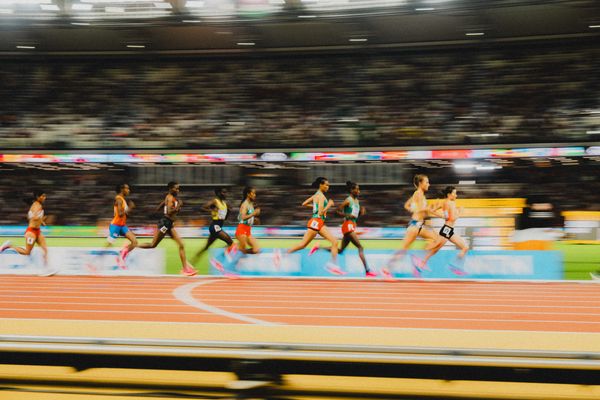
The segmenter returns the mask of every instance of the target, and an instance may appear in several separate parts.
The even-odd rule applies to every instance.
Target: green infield
[[[594,244],[574,244],[562,242],[557,242],[555,248],[563,252],[565,263],[565,279],[574,280],[590,280],[589,272],[600,270],[600,245]],[[102,238],[47,238],[48,246],[73,247],[103,247],[107,242]],[[173,240],[167,238],[160,243],[159,247],[166,249],[167,273],[174,274],[179,273],[181,266],[176,244]],[[401,245],[401,240],[363,240],[362,242],[366,249],[398,249]],[[260,245],[265,248],[289,248],[301,239],[260,239]],[[184,239],[187,257],[191,259],[204,245],[205,239],[189,239]],[[206,252],[195,265],[200,274],[208,274],[208,252]],[[3,238],[4,240],[9,239],[16,245],[24,245],[23,236],[13,238]],[[120,239],[115,242],[115,247],[119,248],[127,241]],[[413,248],[423,248],[425,244],[423,241],[417,241]],[[223,242],[216,242],[212,248],[224,247]],[[149,242],[150,238],[139,238],[140,242]]]

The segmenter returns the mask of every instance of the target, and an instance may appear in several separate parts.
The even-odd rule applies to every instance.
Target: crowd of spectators
[[[569,43],[487,49],[452,49],[369,54],[303,55],[233,58],[133,59],[51,59],[43,61],[5,60],[0,64],[0,149],[195,149],[300,148],[554,142],[590,141],[600,129],[600,48],[595,45]]]
[[[50,225],[97,225],[108,224],[113,214],[114,187],[119,183],[130,182],[132,189],[131,199],[137,205],[129,220],[131,225],[155,224],[159,217],[157,207],[166,194],[166,183],[161,186],[139,186],[129,177],[126,169],[101,169],[94,171],[37,171],[33,174],[29,169],[18,168],[11,171],[3,169],[0,174],[0,225],[22,225],[27,223],[26,218],[28,207],[22,199],[30,195],[34,188],[44,188],[47,193],[46,211]],[[529,168],[521,171],[509,168],[504,172],[491,175],[486,179],[478,177],[476,184],[457,184],[460,180],[450,168],[428,171],[432,184],[427,197],[433,198],[448,184],[457,185],[460,198],[478,198],[541,197],[552,203],[557,210],[600,210],[600,200],[597,195],[600,189],[596,174],[597,165],[573,167]],[[307,186],[289,184],[257,188],[257,205],[263,209],[258,224],[271,225],[304,225],[309,218],[310,209],[301,206],[302,201],[314,193],[314,189]],[[410,184],[381,186],[373,186],[360,182],[362,187],[361,202],[367,209],[367,214],[359,223],[364,226],[397,226],[406,224],[411,216],[403,209],[404,202],[414,190]],[[205,225],[209,223],[209,215],[200,208],[215,196],[212,187],[182,185],[180,196],[185,203],[178,217],[183,225]],[[231,212],[228,219],[229,224],[235,224],[243,186],[239,184],[227,185],[229,193],[228,198]],[[347,195],[343,184],[331,186],[329,195],[338,205]],[[339,225],[341,218],[330,212],[330,224]]]

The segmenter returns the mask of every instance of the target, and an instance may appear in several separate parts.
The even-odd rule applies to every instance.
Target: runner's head
[[[441,193],[441,197],[444,199],[455,200],[457,197],[457,191],[455,187],[453,186],[447,186]]]
[[[317,177],[311,186],[314,188],[317,188],[323,193],[327,192],[329,188],[329,183],[326,177]]]
[[[167,186],[169,194],[173,195],[177,195],[178,194],[180,190],[180,186],[178,182],[172,181],[170,181]]]
[[[214,189],[214,192],[217,197],[222,200],[226,199],[227,193],[227,189],[224,187],[218,187]]]
[[[120,194],[124,196],[128,196],[130,193],[130,188],[128,184],[127,183],[123,183],[116,186],[115,190],[117,194]]]
[[[354,182],[350,181],[347,181],[346,183],[346,187],[348,191],[352,196],[357,197],[360,193],[360,188],[358,184]]]
[[[253,202],[256,198],[256,191],[254,187],[246,187],[243,189],[242,196],[242,204],[245,200],[249,200]]]
[[[413,181],[415,188],[420,189],[424,192],[426,192],[429,188],[429,180],[426,174],[418,174],[414,176]]]
[[[43,204],[47,197],[45,191],[40,189],[38,189],[33,192],[34,201],[38,201],[39,203]]]
[[[31,205],[35,202],[37,201],[41,204],[43,204],[47,196],[46,195],[45,191],[40,189],[35,189],[37,190],[34,190],[32,195],[31,197],[23,198],[23,201],[29,205]]]

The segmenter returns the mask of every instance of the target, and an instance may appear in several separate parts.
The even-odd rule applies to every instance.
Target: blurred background
[[[227,187],[231,210],[228,229],[233,229],[243,186],[257,187],[257,204],[262,211],[256,232],[264,247],[285,248],[298,241],[310,214],[299,204],[315,191],[309,185],[319,175],[331,182],[330,196],[338,203],[344,200],[346,180],[358,182],[367,215],[359,221],[367,250],[397,250],[410,217],[402,206],[414,190],[411,177],[420,172],[430,176],[430,199],[448,185],[456,186],[463,213],[456,231],[467,238],[471,250],[559,250],[563,279],[587,280],[600,265],[600,1],[591,0],[0,0],[0,235],[22,244],[28,206],[21,200],[38,187],[46,191],[47,236],[50,246],[101,247],[113,212],[114,186],[129,182],[136,208],[127,222],[147,242],[158,219],[155,208],[165,196],[167,181],[179,181],[184,204],[177,227],[185,238],[188,256],[196,252],[204,243],[209,216],[199,208],[212,198],[215,187]],[[389,398],[436,398],[430,378],[438,379],[440,398],[474,398],[487,390],[485,398],[598,398],[596,355],[587,355],[578,378],[559,368],[534,379],[520,352],[509,353],[518,360],[504,373],[490,362],[491,375],[474,373],[477,363],[448,376],[454,364],[438,366],[405,367],[400,376],[386,370],[379,377],[423,377],[419,391],[392,381],[387,387]],[[117,388],[155,386],[151,397],[222,398],[181,393],[202,381],[163,371],[129,376],[113,369],[85,387],[98,388],[111,379]],[[207,387],[218,386],[219,397],[225,388],[240,398],[285,398],[281,396],[240,395],[231,369],[242,382],[244,368],[254,371],[238,359],[243,346],[231,350],[232,367],[225,365],[226,378],[206,377]],[[597,332],[597,305],[574,310],[569,305],[598,298],[589,284],[586,291],[559,310],[574,311],[573,328],[558,327],[571,333],[587,322]],[[83,377],[99,359],[76,353],[63,364],[77,368],[39,372],[50,381]],[[521,335],[511,349],[567,342],[578,351],[599,342],[593,336],[538,340]],[[93,331],[92,335],[135,335],[155,339],[147,328],[114,330],[121,315],[110,320],[110,329]],[[186,322],[180,327],[199,330],[184,339],[199,341],[212,328],[218,341],[232,330]],[[312,392],[342,399],[340,377],[327,377]],[[358,398],[381,387],[379,382],[360,380],[349,385],[345,397]],[[21,382],[36,374],[16,369],[7,360],[0,367],[3,382]],[[178,251],[172,241],[165,241],[166,273],[179,273]],[[462,378],[499,381],[488,387],[452,392]],[[555,308],[550,287],[540,302],[547,323]],[[499,356],[496,330],[481,345],[493,352],[477,354],[489,357]],[[382,296],[404,298],[403,286],[376,286]],[[170,328],[166,340],[152,346],[197,346],[173,340],[179,329]],[[30,358],[14,353],[14,360],[38,367],[39,347]],[[87,331],[74,317],[64,326],[69,335]],[[545,382],[581,384],[565,395]],[[507,382],[529,382],[520,394],[507,394]],[[365,326],[364,333],[352,335],[368,345],[385,343],[367,341],[376,330]],[[449,338],[449,328],[443,334],[421,335],[410,344],[424,347],[424,337]],[[156,355],[156,364],[148,367],[144,358],[131,368],[161,368],[166,359]],[[6,275],[6,288],[31,286]],[[404,332],[385,344],[407,346]],[[500,312],[518,321],[528,318],[511,309]],[[164,369],[185,370],[174,356]],[[206,255],[197,266],[201,274],[210,272]],[[333,216],[328,222],[339,236],[340,217]],[[45,332],[32,325],[36,336],[55,328],[44,321]],[[339,348],[333,348],[332,365],[339,365]],[[208,357],[202,365],[208,368],[222,365]],[[459,328],[454,346],[465,346]],[[111,286],[108,279],[89,292]],[[287,336],[271,334],[278,341],[292,341]],[[437,341],[437,353],[451,345]],[[109,274],[123,272],[111,264]],[[120,367],[114,359],[103,367]],[[249,381],[267,379],[246,374]],[[188,369],[199,372],[191,360]],[[199,315],[197,308],[185,313]]]
[[[205,226],[208,220],[198,207],[211,198],[214,187],[228,186],[233,205],[238,203],[243,185],[257,186],[262,226],[304,225],[307,213],[297,205],[312,191],[308,186],[317,175],[330,178],[333,199],[343,200],[345,180],[361,183],[363,203],[369,211],[361,226],[402,226],[409,220],[401,205],[413,190],[411,180],[415,172],[431,175],[430,198],[447,185],[458,185],[460,199],[520,199],[508,228],[551,227],[563,230],[565,239],[600,240],[598,182],[600,122],[600,12],[596,1],[326,0],[149,1],[141,0],[1,0],[0,5],[0,196],[2,225],[24,224],[26,206],[19,200],[33,188],[44,187],[48,193],[47,212],[52,226],[105,226],[112,216],[113,185],[129,181],[138,208],[129,223],[147,227],[157,220],[153,210],[163,197],[168,180],[180,181],[186,206],[181,212],[181,226]],[[473,248],[508,247],[511,231],[487,229],[507,226],[490,220],[508,213],[504,210],[466,212],[475,219],[461,222],[469,235],[481,238],[472,242]],[[533,203],[550,205],[544,212],[529,213]],[[482,217],[493,218],[480,226]]]

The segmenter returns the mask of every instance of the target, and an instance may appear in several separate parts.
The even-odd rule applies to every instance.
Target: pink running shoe
[[[212,266],[219,271],[219,272],[224,273],[225,271],[223,264],[214,258],[211,258],[210,261],[211,266]]]
[[[197,271],[191,264],[187,263],[186,264],[184,268],[182,268],[181,273],[187,276],[195,276],[197,273]]]
[[[414,255],[411,255],[411,259],[414,267],[420,272],[424,270],[430,270],[428,266],[426,264],[424,260]]]
[[[6,240],[0,247],[0,253],[1,253],[7,249],[11,245],[11,241],[10,240]]]
[[[91,263],[87,263],[86,266],[87,269],[90,274],[96,276],[100,275],[98,271],[98,269],[95,265]]]
[[[421,278],[421,271],[416,267],[414,267],[413,270],[413,277],[417,278]]]
[[[129,251],[129,246],[127,245],[125,245],[121,250],[119,254],[119,256],[124,263]]]
[[[240,275],[236,273],[228,272],[224,272],[223,275],[228,279],[240,279]]]
[[[370,271],[366,271],[365,276],[368,277],[376,277],[378,276],[376,272],[369,270]]]
[[[340,267],[335,264],[331,262],[328,262],[325,267],[329,273],[336,275],[346,275],[346,272],[342,270],[341,269]]]
[[[126,265],[120,254],[117,257],[117,261],[116,259],[117,265],[118,267],[123,270],[127,269]]]
[[[237,244],[233,243],[233,244],[225,249],[225,256],[228,262],[230,262],[232,261],[234,256],[237,254],[238,250]]]
[[[392,281],[393,280],[393,276],[391,272],[390,272],[388,268],[382,268],[381,271],[382,277],[383,275],[384,280],[388,281]]]
[[[277,270],[279,270],[281,266],[281,261],[282,255],[281,257],[281,252],[279,249],[275,249],[274,252],[273,259],[274,265]]]
[[[464,276],[469,275],[465,271],[451,264],[449,267],[450,271],[454,274],[458,276]]]
[[[318,243],[314,245],[310,250],[308,254],[310,256],[311,256],[319,249],[320,245]]]

